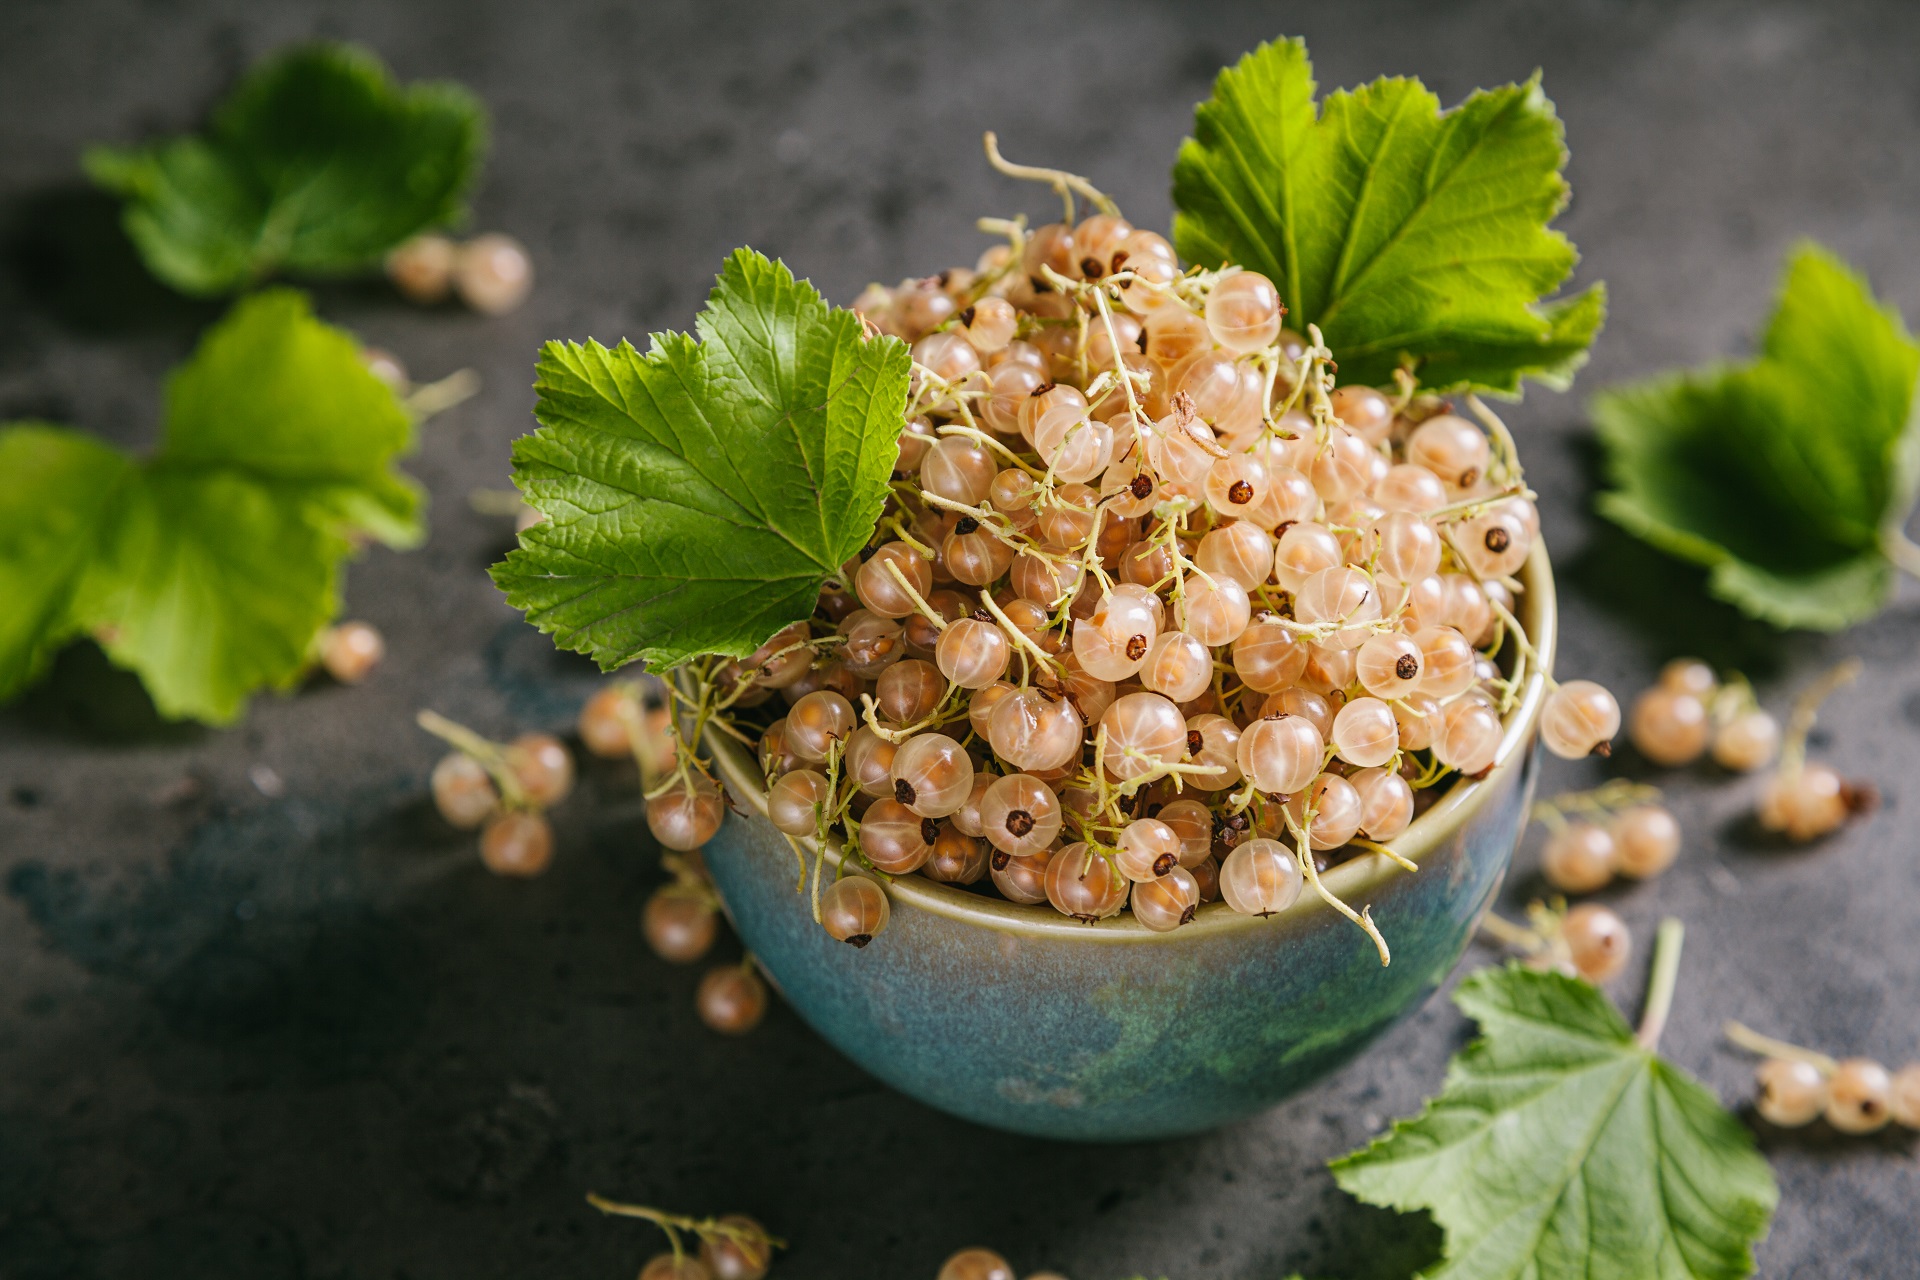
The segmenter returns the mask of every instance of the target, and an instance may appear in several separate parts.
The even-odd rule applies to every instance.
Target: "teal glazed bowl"
[[[1332,867],[1324,882],[1357,909],[1366,903],[1392,948],[1392,964],[1384,968],[1366,935],[1307,889],[1292,909],[1263,920],[1208,903],[1190,924],[1168,933],[1152,933],[1126,915],[1087,926],[1045,905],[1021,905],[910,875],[890,883],[890,926],[863,950],[832,940],[812,918],[809,895],[797,892],[794,851],[765,817],[766,797],[755,762],[737,742],[712,732],[705,743],[737,805],[703,853],[736,931],[799,1016],[846,1056],[899,1091],[954,1115],[1019,1133],[1083,1141],[1131,1141],[1200,1132],[1264,1110],[1346,1062],[1430,995],[1459,960],[1476,922],[1498,887],[1522,832],[1536,772],[1533,737],[1546,683],[1536,667],[1507,723],[1495,764],[1480,781],[1459,781],[1393,844],[1419,867],[1410,873],[1374,853]],[[1537,546],[1521,577],[1520,617],[1549,671],[1556,639],[1553,585],[1545,551]]]

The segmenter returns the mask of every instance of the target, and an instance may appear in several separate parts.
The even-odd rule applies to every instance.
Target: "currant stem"
[[[1834,692],[1856,679],[1863,667],[1859,659],[1849,658],[1836,666],[1802,692],[1796,700],[1783,738],[1780,769],[1781,774],[1797,773],[1804,763],[1806,740],[1816,721],[1819,707]]]
[[[423,729],[446,742],[484,768],[500,791],[503,805],[510,809],[528,808],[527,797],[508,765],[503,747],[428,708],[417,712],[416,722]]]
[[[1107,196],[1091,185],[1085,178],[1057,169],[1014,164],[1004,159],[999,150],[995,132],[987,131],[983,136],[983,143],[989,163],[1000,172],[1014,178],[1044,182],[1054,187],[1067,201],[1067,220],[1072,222],[1073,212],[1069,191],[1077,193],[1108,215],[1119,216],[1118,206]]]
[[[1656,1049],[1669,1016],[1675,991],[1684,936],[1684,923],[1677,918],[1669,917],[1661,921],[1656,935],[1647,999],[1636,1041],[1649,1052]]]
[[[1532,930],[1508,920],[1489,909],[1479,921],[1479,929],[1497,942],[1505,946],[1530,953],[1538,950],[1544,940]]]
[[[1737,1046],[1764,1057],[1801,1061],[1814,1066],[1825,1075],[1830,1075],[1837,1067],[1836,1061],[1830,1056],[1762,1034],[1735,1020],[1728,1020],[1723,1025],[1723,1033],[1726,1039]]]
[[[1418,864],[1386,845],[1361,837],[1355,837],[1349,843],[1372,851],[1387,858],[1409,872],[1418,871]]]
[[[477,372],[469,368],[463,368],[437,381],[412,388],[403,401],[405,407],[416,422],[423,422],[473,397],[481,390],[481,379]]]

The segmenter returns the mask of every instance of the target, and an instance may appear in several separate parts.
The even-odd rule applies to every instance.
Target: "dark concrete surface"
[[[433,541],[414,555],[374,552],[350,572],[349,609],[384,629],[393,653],[368,686],[261,698],[241,726],[221,733],[157,725],[135,689],[83,649],[0,726],[0,1278],[248,1278],[626,1277],[660,1244],[647,1227],[598,1219],[581,1201],[589,1188],[699,1212],[750,1210],[793,1241],[781,1276],[929,1278],[947,1251],[978,1241],[1084,1280],[1124,1277],[1404,1276],[1433,1246],[1432,1230],[1352,1204],[1323,1168],[1434,1090],[1468,1028],[1437,998],[1350,1069],[1256,1122],[1209,1137],[1110,1150],[1055,1145],[978,1130],[888,1092],[840,1059],[780,1008],[744,1041],[708,1035],[690,1009],[695,979],[645,952],[636,913],[660,875],[625,774],[596,767],[557,817],[562,850],[552,874],[530,885],[494,880],[421,799],[436,746],[410,724],[429,705],[495,733],[566,724],[596,677],[520,624],[483,576],[508,534],[464,495],[504,483],[508,440],[528,429],[532,357],[541,338],[633,335],[688,323],[725,251],[745,241],[782,256],[842,302],[864,284],[974,259],[978,214],[1047,210],[1050,198],[987,173],[977,139],[991,126],[1014,157],[1084,170],[1144,225],[1165,226],[1171,155],[1215,69],[1264,36],[1305,33],[1326,86],[1415,72],[1448,99],[1541,68],[1571,137],[1575,202],[1562,222],[1612,291],[1613,317],[1574,395],[1531,394],[1513,413],[1567,591],[1563,667],[1631,692],[1678,651],[1742,665],[1772,703],[1843,654],[1864,658],[1866,677],[1833,701],[1819,750],[1886,791],[1886,810],[1816,848],[1784,852],[1752,834],[1751,784],[1692,769],[1667,780],[1690,847],[1666,878],[1609,895],[1645,942],[1667,911],[1691,926],[1669,1054],[1739,1102],[1751,1067],[1715,1031],[1731,1015],[1825,1049],[1901,1062],[1920,1055],[1916,848],[1906,818],[1920,753],[1920,657],[1912,592],[1874,622],[1839,638],[1778,638],[1702,601],[1696,582],[1595,524],[1586,395],[1607,382],[1742,349],[1762,315],[1785,247],[1814,234],[1865,268],[1883,293],[1920,317],[1920,11],[1908,4],[1083,4],[851,5],[9,2],[0,13],[0,417],[47,416],[135,445],[153,434],[159,381],[214,312],[145,281],[76,175],[80,147],[189,127],[254,57],[309,34],[365,40],[407,77],[455,76],[488,100],[495,138],[476,217],[529,243],[541,277],[530,304],[504,320],[409,309],[376,285],[321,289],[322,312],[401,354],[423,378],[475,366],[485,393],[428,427],[413,469],[435,495]],[[1767,1276],[1913,1276],[1920,1267],[1920,1183],[1910,1134],[1763,1134],[1783,1203],[1760,1260]],[[1590,783],[1607,770],[1552,762],[1549,788]],[[1529,846],[1505,905],[1516,911],[1534,889]],[[249,780],[262,766],[285,784],[271,799]],[[1615,992],[1637,1009],[1640,961]]]

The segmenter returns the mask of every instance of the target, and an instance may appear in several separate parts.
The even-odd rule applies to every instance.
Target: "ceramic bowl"
[[[1419,865],[1412,873],[1373,853],[1333,867],[1322,879],[1356,909],[1366,903],[1392,948],[1392,964],[1383,968],[1372,941],[1307,889],[1291,909],[1266,919],[1241,915],[1219,902],[1203,906],[1191,923],[1167,934],[1149,931],[1125,915],[1088,926],[1044,905],[1020,905],[909,875],[890,883],[891,925],[864,950],[835,941],[814,921],[790,845],[768,822],[759,771],[748,751],[716,732],[705,743],[738,806],[704,850],[707,865],[739,935],[792,1007],[829,1042],[868,1072],[924,1103],[986,1125],[1027,1134],[1086,1141],[1138,1140],[1203,1131],[1261,1111],[1343,1064],[1432,993],[1456,963],[1508,866],[1524,825],[1536,771],[1533,733],[1546,688],[1536,667],[1507,722],[1495,765],[1480,781],[1459,781],[1392,845]],[[1549,671],[1557,636],[1553,583],[1544,550],[1537,547],[1523,571],[1519,614]]]

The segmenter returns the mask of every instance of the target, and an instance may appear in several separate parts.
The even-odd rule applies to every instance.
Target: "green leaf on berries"
[[[1889,600],[1895,576],[1883,547],[1914,502],[1917,438],[1912,424],[1920,351],[1895,311],[1877,304],[1864,280],[1821,248],[1807,243],[1794,251],[1758,359],[1744,366],[1710,366],[1603,393],[1592,406],[1613,488],[1598,499],[1600,512],[1659,549],[1709,569],[1709,590],[1744,611],[1779,626],[1837,630],[1870,617]]]
[[[377,57],[351,46],[320,43],[286,51],[251,72],[214,116],[205,135],[187,135],[135,148],[92,147],[82,159],[96,183],[125,199],[124,226],[153,274],[186,294],[211,295],[241,289],[282,270],[321,277],[355,272],[377,265],[387,251],[412,235],[460,218],[484,149],[485,111],[472,95],[453,83],[396,84]]]
[[[1477,93],[1449,111],[1416,79],[1384,78],[1317,103],[1305,42],[1292,39],[1262,45],[1219,74],[1212,98],[1196,107],[1194,135],[1182,144],[1173,172],[1174,239],[1181,256],[1208,268],[1231,262],[1273,279],[1296,331],[1316,323],[1339,362],[1342,381],[1384,385],[1402,363],[1412,365],[1425,387],[1517,394],[1523,377],[1564,389],[1580,366],[1605,316],[1604,287],[1543,303],[1566,279],[1578,258],[1570,241],[1547,226],[1566,203],[1564,131],[1537,79]]]
[[[1427,1210],[1446,1234],[1442,1259],[1422,1275],[1429,1280],[1731,1280],[1752,1274],[1751,1245],[1764,1235],[1778,1197],[1775,1184],[1748,1131],[1699,1083],[1642,1045],[1605,996],[1586,982],[1515,966],[1477,971],[1461,984],[1454,1001],[1481,1026],[1482,1038],[1452,1059],[1444,1089],[1418,1118],[1397,1122],[1390,1134],[1332,1165],[1339,1185],[1365,1202],[1406,1211]]]
[[[393,392],[366,369],[352,336],[314,319],[302,294],[274,289],[240,301],[170,380],[160,446],[142,462],[71,430],[34,423],[0,427],[0,599],[0,698],[12,696],[41,674],[54,651],[75,636],[92,635],[116,663],[137,673],[162,714],[220,723],[235,719],[254,690],[289,684],[303,673],[313,637],[337,613],[340,564],[362,536],[405,547],[421,539],[419,489],[391,465],[412,443],[413,423]]]
[[[493,575],[513,605],[563,647],[590,655],[606,670],[639,659],[656,672],[705,653],[745,656],[782,626],[811,616],[820,586],[867,543],[884,505],[907,397],[910,358],[903,342],[866,334],[854,312],[833,308],[782,264],[744,248],[729,257],[697,325],[698,335],[656,333],[645,356],[629,345],[548,343],[536,376],[538,431],[514,444],[515,482],[546,521],[530,528]]]

